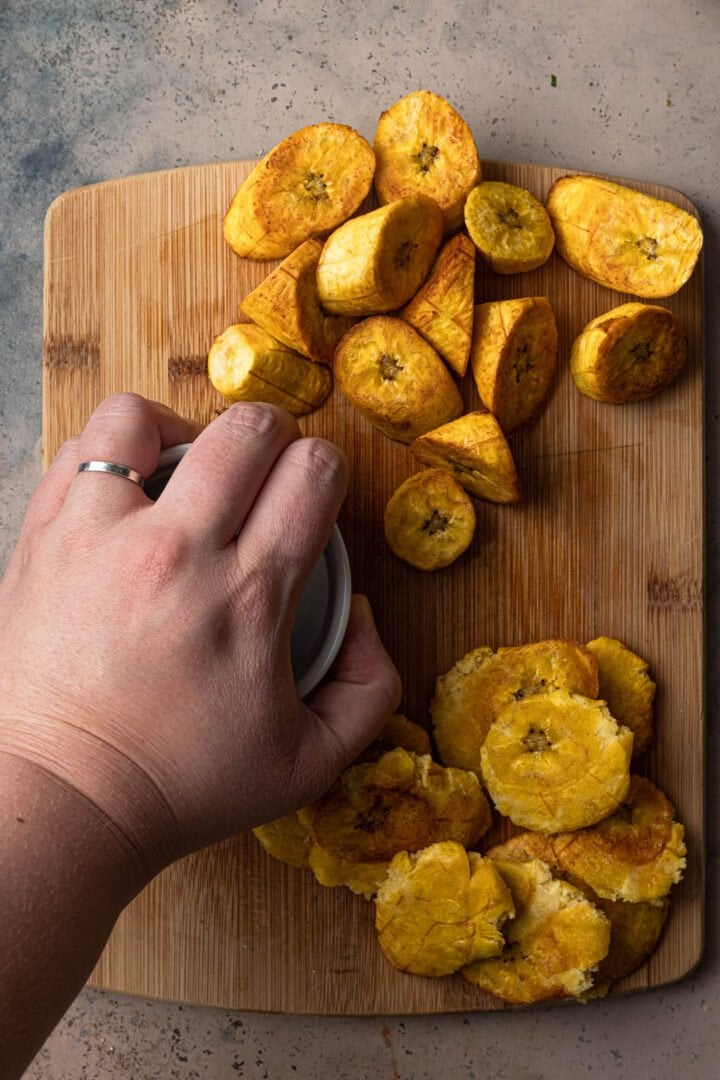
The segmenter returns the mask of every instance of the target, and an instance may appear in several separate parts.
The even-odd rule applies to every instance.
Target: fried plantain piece
[[[610,926],[607,918],[574,886],[553,878],[548,865],[537,859],[518,860],[495,857],[491,851],[487,857],[492,861],[510,889],[516,914],[505,923],[504,932],[507,944],[499,957],[480,961],[462,969],[462,975],[467,981],[503,1000],[515,1004],[526,1004],[556,998],[583,998],[592,988],[594,971],[607,954],[610,942]]]
[[[299,812],[301,821],[309,830],[315,842],[332,854],[356,862],[387,862],[399,851],[416,851],[442,840],[454,840],[470,848],[490,826],[490,808],[476,776],[463,770],[442,768],[428,756],[420,756],[399,748],[385,753],[377,761],[350,766],[319,801]]]
[[[687,358],[687,340],[679,320],[670,310],[656,305],[633,302],[616,307],[590,321],[574,340],[571,348],[570,367],[577,388],[586,396],[598,401],[614,404],[625,404],[644,400],[667,387],[685,365]]]
[[[558,333],[554,313],[547,299],[542,296],[488,302],[476,306],[470,360],[472,374],[483,404],[494,414],[504,432],[509,434],[534,419],[548,398],[556,371],[558,350]]]
[[[351,317],[328,315],[321,306],[317,289],[316,272],[323,244],[318,239],[309,239],[296,249],[252,291],[240,302],[240,309],[249,318],[289,348],[312,360],[329,363],[339,340],[355,321]]]
[[[278,405],[296,416],[307,414],[320,406],[328,396],[332,387],[332,375],[329,368],[309,360],[288,348],[260,327],[253,324],[237,324],[229,327],[215,339],[208,356],[208,376],[213,386],[228,401],[259,401]]]
[[[508,888],[492,862],[466,850],[456,842],[447,841],[434,844],[416,853],[400,852],[394,856],[375,900],[376,917],[375,922],[380,947],[387,960],[396,968],[412,974],[431,977],[447,975],[472,962],[500,954],[504,946],[502,927],[507,918],[514,914],[513,902]]]
[[[442,214],[436,202],[423,194],[401,199],[347,221],[331,234],[325,244],[317,267],[317,286],[321,303],[328,312],[349,316],[363,316],[387,312],[403,306],[417,290],[425,279],[432,265],[442,238]]]
[[[415,438],[411,445],[411,452],[423,463],[445,469],[470,493],[480,499],[504,504],[518,502],[521,498],[521,486],[510,447],[497,419],[490,412],[474,411],[447,422]]]
[[[473,321],[475,267],[475,248],[465,233],[458,233],[442,247],[426,281],[400,313],[401,317],[423,335],[456,374],[462,377],[466,371],[470,355]]]
[[[253,833],[264,849],[276,859],[299,869],[307,869],[310,865],[309,857],[312,845],[312,840],[308,832],[301,823],[295,811],[278,819],[252,829]]]
[[[375,894],[385,879],[390,864],[389,860],[384,861],[380,860],[360,861],[348,859],[328,851],[317,844],[312,844],[309,855],[309,866],[318,882],[326,887],[347,887],[353,892],[369,898]]]
[[[401,714],[393,714],[379,734],[355,759],[353,763],[359,763],[377,760],[381,755],[389,750],[400,748],[410,751],[420,756],[431,754],[431,744],[428,732],[422,727]]]
[[[587,898],[606,915],[610,923],[611,933],[608,954],[601,962],[594,980],[593,989],[606,992],[611,983],[625,977],[638,969],[655,949],[667,917],[669,906],[668,898],[632,903],[620,900],[609,900],[601,897],[582,879],[568,872],[556,850],[562,843],[562,837],[554,837],[532,832],[524,832],[493,848],[489,853],[493,858],[514,859],[540,859],[548,865],[554,877],[565,880],[582,891]]]
[[[681,878],[686,862],[686,851],[683,825],[675,820],[675,809],[665,795],[648,779],[633,775],[628,792],[614,813],[592,827],[554,837],[554,847],[557,858],[568,872],[588,883],[603,898],[633,902],[662,899]]]
[[[347,125],[332,123],[320,123],[304,127],[284,139],[262,158],[236,191],[224,219],[223,230],[225,241],[239,256],[259,260],[284,258],[307,239],[326,235],[355,212],[370,192],[375,168],[375,156],[368,142],[356,131]]]
[[[471,544],[476,524],[476,513],[471,499],[449,473],[441,469],[427,469],[408,477],[391,495],[384,513],[384,533],[388,544],[395,555],[412,566],[425,571],[431,571],[446,567],[456,560]]]
[[[702,229],[695,217],[673,204],[599,177],[584,175],[570,175],[559,178],[550,189],[546,203],[556,237],[556,249],[563,259],[577,272],[606,287],[650,299],[670,296],[678,291],[690,277],[696,264],[703,242]]]
[[[454,380],[438,355],[420,335],[402,320],[389,316],[374,316],[363,320],[348,331],[339,344],[335,354],[334,369],[339,389],[367,420],[388,437],[409,444],[420,435],[457,416],[463,411],[463,401]]]
[[[441,759],[444,763],[480,773],[480,749],[494,719],[505,706],[528,696],[563,689],[594,699],[598,692],[598,674],[595,659],[583,645],[571,639],[548,639],[520,646],[502,647],[495,652],[489,646],[481,646],[466,653],[448,672],[437,679],[431,709],[435,738]]]
[[[652,741],[654,725],[654,700],[657,686],[650,676],[648,663],[616,639],[602,636],[586,644],[597,662],[599,675],[599,689],[598,696],[605,700],[613,717],[632,731],[634,736],[633,760],[645,752]]]
[[[551,255],[555,240],[551,221],[543,204],[527,189],[506,182],[483,181],[469,193],[464,208],[464,219],[469,235],[484,261],[495,273],[510,274],[530,271],[544,264]]]
[[[460,228],[463,222],[463,207],[468,194],[481,178],[481,166],[474,138],[468,125],[450,103],[438,94],[419,89],[404,96],[380,116],[373,144],[376,160],[375,187],[380,203],[387,203],[399,198],[418,193],[428,194],[442,207],[446,234]]]
[[[632,733],[614,720],[604,703],[562,690],[555,690],[548,694],[531,695],[504,707],[494,720],[480,751],[482,776],[492,800],[499,812],[521,827],[547,833],[579,829],[594,824],[615,811],[627,794],[630,782],[629,765],[632,748]]]

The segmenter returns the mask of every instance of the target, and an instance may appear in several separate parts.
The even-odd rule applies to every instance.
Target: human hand
[[[299,595],[327,541],[346,490],[345,463],[339,450],[323,440],[302,437],[292,417],[262,404],[235,404],[204,430],[159,405],[125,393],[101,403],[81,435],[64,445],[33,497],[0,594],[0,748],[36,765],[89,799],[127,839],[151,874],[182,854],[281,815],[317,797],[381,727],[399,700],[399,678],[376,634],[366,599],[355,596],[345,641],[327,681],[304,704],[297,698],[290,660],[290,636]],[[120,477],[77,472],[79,462],[94,459],[117,461],[150,476],[162,447],[195,440],[155,504],[137,486]]]

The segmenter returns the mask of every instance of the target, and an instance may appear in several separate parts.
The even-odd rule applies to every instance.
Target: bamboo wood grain
[[[544,267],[522,276],[500,277],[478,266],[478,300],[546,294],[556,313],[560,334],[560,370],[551,399],[537,423],[511,440],[526,495],[519,506],[478,505],[478,531],[470,551],[456,565],[432,576],[394,560],[381,536],[383,507],[395,486],[417,468],[407,448],[379,436],[334,392],[324,407],[301,423],[305,431],[329,437],[345,448],[352,470],[350,493],[340,518],[357,588],[369,594],[383,637],[403,676],[405,714],[426,725],[435,677],[476,644],[509,645],[558,635],[587,640],[601,634],[618,637],[649,660],[658,684],[656,743],[643,768],[674,801],[686,827],[690,860],[659,947],[644,968],[615,988],[622,991],[662,985],[690,972],[702,953],[704,908],[703,407],[702,266],[679,294],[662,302],[678,314],[688,331],[690,362],[669,389],[643,403],[622,408],[594,403],[576,392],[568,369],[569,344],[590,318],[628,299],[582,279],[554,255]],[[100,398],[115,391],[134,390],[207,423],[224,405],[205,377],[206,357],[213,338],[238,318],[238,302],[274,265],[238,260],[222,242],[223,212],[252,163],[236,162],[178,169],[103,183],[64,194],[49,208],[45,232],[44,459],[49,462],[64,439],[80,430]],[[241,1009],[336,1014],[405,1014],[495,1009],[503,1006],[454,977],[430,981],[397,973],[385,962],[374,940],[373,905],[343,889],[323,889],[311,876],[270,859],[251,836],[241,836],[178,863],[161,875],[124,913],[91,979],[94,985],[139,994]],[[524,185],[542,199],[561,169],[487,161],[483,175]],[[638,188],[694,210],[682,195],[646,183]],[[461,385],[468,409],[478,404],[470,377]],[[482,848],[505,833],[497,826]]]

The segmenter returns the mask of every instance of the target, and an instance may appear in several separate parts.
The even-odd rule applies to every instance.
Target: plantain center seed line
[[[501,224],[508,228],[518,229],[522,229],[522,222],[515,208],[511,206],[507,207],[499,211],[497,215]]]
[[[396,358],[386,353],[381,353],[378,360],[381,376],[384,381],[395,381],[400,372],[404,370],[404,366],[400,364]]]
[[[322,173],[309,172],[303,182],[303,186],[313,200],[318,202],[329,199],[329,195],[327,189],[327,184]]]
[[[647,341],[642,341],[632,347],[630,351],[633,362],[640,363],[645,363],[651,359],[653,351],[649,342]]]
[[[530,372],[533,366],[530,360],[529,351],[529,344],[526,342],[517,349],[513,362],[513,369],[516,383],[520,382],[522,377]]]
[[[403,241],[396,250],[393,262],[395,266],[399,269],[406,267],[409,263],[413,252],[418,245],[411,241]]]
[[[655,261],[658,257],[658,247],[657,240],[651,237],[642,237],[635,242],[637,246],[648,261]]]
[[[433,509],[431,515],[421,526],[421,531],[428,531],[430,536],[434,536],[438,533],[444,533],[449,525],[449,518],[441,513],[436,509]]]
[[[522,744],[529,753],[535,753],[545,751],[552,748],[552,744],[543,731],[531,727],[522,742]]]
[[[413,155],[413,159],[418,162],[420,173],[428,173],[431,167],[439,155],[439,147],[423,142],[421,149]]]

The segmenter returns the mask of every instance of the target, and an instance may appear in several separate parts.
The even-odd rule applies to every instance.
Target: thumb
[[[342,646],[330,672],[330,678],[305,701],[315,719],[317,738],[329,772],[329,782],[366,747],[379,732],[400,703],[402,688],[398,672],[380,640],[367,597],[358,594],[353,596],[347,630]]]

